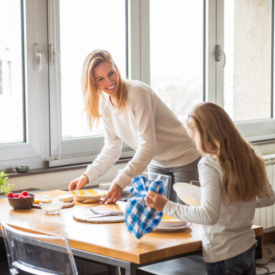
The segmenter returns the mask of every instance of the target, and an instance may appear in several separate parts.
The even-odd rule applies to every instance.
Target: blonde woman
[[[120,156],[123,141],[136,151],[132,159],[114,180],[103,202],[113,203],[120,199],[123,190],[131,181],[134,176],[142,174],[150,163],[149,170],[158,169],[158,173],[171,175],[176,182],[180,181],[187,182],[198,179],[197,166],[200,156],[182,124],[171,111],[152,90],[149,86],[139,81],[125,81],[121,77],[118,69],[110,54],[103,50],[96,50],[87,56],[84,62],[82,76],[82,86],[85,109],[90,127],[94,127],[102,119],[105,132],[105,144],[101,152],[93,163],[87,167],[86,172],[77,179],[70,183],[69,190],[81,189],[85,185],[103,175],[116,163]],[[172,193],[171,199],[176,201],[176,196]]]
[[[253,274],[255,264],[254,259],[255,234],[251,228],[256,208],[267,206],[274,204],[274,192],[271,188],[267,178],[264,161],[261,157],[257,156],[251,146],[242,137],[226,112],[218,105],[211,103],[203,103],[195,106],[189,116],[187,130],[190,136],[194,140],[198,150],[205,155],[199,162],[199,174],[201,186],[201,206],[190,206],[180,205],[169,201],[164,197],[151,191],[146,198],[146,204],[170,216],[195,223],[202,224],[202,233],[203,255],[208,274],[217,274],[221,275],[232,274]]]

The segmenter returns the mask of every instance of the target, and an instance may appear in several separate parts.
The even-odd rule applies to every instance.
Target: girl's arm
[[[168,201],[165,205],[163,211],[164,214],[170,216],[183,220],[188,220],[188,221],[204,225],[214,225],[218,221],[221,201],[221,192],[220,173],[215,167],[210,164],[200,163],[199,166],[199,172],[201,187],[201,206],[188,206],[182,205]]]
[[[93,162],[93,163],[88,166],[86,171],[83,173],[88,176],[89,182],[91,182],[101,176],[105,174],[116,162],[119,158],[121,153],[122,145],[122,140],[117,137],[109,126],[107,122],[103,119],[104,127],[104,146],[101,152]]]
[[[257,202],[256,207],[257,208],[267,207],[273,205],[275,202],[275,198],[274,191],[272,189],[271,185],[269,184],[271,192],[270,191],[271,195],[271,196],[266,198],[260,199],[257,197],[256,198]]]
[[[137,133],[138,147],[132,159],[121,172],[113,181],[118,184],[123,189],[130,184],[132,178],[143,173],[143,172],[154,157],[156,145],[155,120],[155,113],[156,103],[152,99],[151,93],[145,90],[140,89],[136,94],[131,107],[137,123]]]

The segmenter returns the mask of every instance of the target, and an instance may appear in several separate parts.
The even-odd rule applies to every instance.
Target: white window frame
[[[15,166],[24,165],[29,165],[33,169],[43,167],[45,162],[46,152],[46,148],[49,141],[48,120],[48,75],[47,64],[45,61],[45,68],[39,73],[37,68],[34,64],[33,54],[34,50],[34,44],[37,43],[40,49],[45,55],[45,60],[47,60],[47,22],[46,1],[27,0],[22,2],[23,4],[24,30],[24,58],[25,62],[24,67],[25,80],[23,80],[25,92],[26,128],[26,142],[24,143],[1,145],[0,148],[0,168],[8,173],[13,172]]]
[[[11,173],[16,165],[28,165],[33,169],[48,166],[55,166],[90,162],[94,160],[102,148],[104,143],[103,137],[80,138],[62,141],[59,132],[61,133],[61,115],[56,111],[61,110],[60,93],[53,89],[55,79],[51,79],[51,65],[55,74],[56,67],[49,64],[49,45],[54,45],[56,52],[60,52],[58,31],[59,27],[59,1],[55,0],[55,17],[50,6],[53,0],[24,0],[25,34],[24,32],[25,58],[25,85],[26,95],[25,99],[26,113],[26,143],[0,145],[0,168]],[[127,0],[128,12],[128,42],[129,78],[142,81],[150,85],[150,0]],[[224,0],[205,0],[205,30],[206,28],[204,47],[205,58],[204,62],[205,72],[204,94],[205,100],[215,102],[223,107],[223,73],[222,62],[215,62],[214,50],[217,43],[223,49],[224,43],[223,36]],[[261,141],[275,138],[275,128],[274,109],[273,118],[269,119],[241,122],[235,124],[248,141]],[[45,65],[40,74],[34,64],[33,51],[35,42],[45,56]],[[121,157],[133,156],[134,151],[126,145],[124,145]],[[61,159],[58,163],[55,159],[59,157],[59,142],[61,142]],[[57,28],[54,30],[51,20],[55,18]],[[274,26],[272,26],[272,38],[274,41]],[[275,106],[275,96],[273,96],[273,106]],[[60,71],[58,75],[60,86]],[[272,74],[275,71],[272,66]],[[274,15],[274,4],[272,11]],[[273,82],[275,77],[273,74]]]
[[[58,60],[51,66],[51,60],[49,60],[50,94],[50,149],[49,154],[46,159],[49,167],[79,163],[92,162],[97,157],[104,145],[104,136],[97,136],[78,138],[67,140],[62,140],[62,129],[61,106],[61,96],[60,92],[61,88],[61,73],[62,67],[58,72]],[[48,31],[49,51],[51,51],[51,44],[57,53],[61,60],[62,54],[60,51],[60,37],[59,32],[60,28],[59,9],[59,0],[48,0],[48,21],[49,26]],[[134,155],[134,151],[127,144],[123,144],[121,157],[130,157]],[[132,15],[136,16],[136,13],[131,12],[136,8],[137,1],[128,2],[131,19]],[[132,48],[129,55],[129,60],[136,58],[135,54],[140,50],[135,48],[133,53]],[[132,72],[131,79],[141,79],[136,72],[130,70]],[[135,33],[138,24],[131,24]],[[59,147],[61,143],[61,155],[59,158]],[[140,58],[137,62],[136,64],[140,64]],[[138,48],[137,44],[131,44]],[[57,75],[57,82],[55,76]],[[135,17],[134,20],[138,20]],[[58,89],[56,88],[58,84]]]
[[[273,83],[275,78],[274,71],[274,13],[274,5],[272,0],[271,3],[271,7],[273,18],[271,29],[271,48],[272,52],[271,57],[272,59],[270,64],[271,68],[271,90],[270,95],[272,92],[271,101],[272,101],[271,106],[273,110],[272,114],[273,118],[238,122],[234,122],[240,132],[245,138],[247,141],[251,142],[275,139],[275,118],[274,114],[275,110],[274,91]],[[214,45],[220,45],[222,50],[224,47],[224,0],[208,0],[209,4],[209,12],[208,16],[210,19],[212,15],[216,20],[216,39],[217,43]],[[215,86],[216,96],[216,101],[210,100],[217,103],[223,107],[224,107],[224,82],[223,65],[222,61],[220,62],[215,62],[215,58],[214,53],[215,48],[213,44],[212,44],[210,49],[213,49],[209,53],[210,58],[216,63],[215,69],[213,65],[213,70],[215,70],[216,88]],[[216,14],[215,11],[215,5],[216,7]],[[210,66],[208,69],[211,70]]]

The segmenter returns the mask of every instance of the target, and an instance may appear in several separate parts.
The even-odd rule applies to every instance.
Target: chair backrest
[[[5,243],[10,271],[11,275],[19,274],[18,270],[29,273],[39,275],[51,275],[55,274],[62,275],[76,275],[78,274],[73,255],[68,241],[65,237],[59,236],[55,236],[41,235],[24,232],[13,228],[2,221],[1,224],[2,230]]]

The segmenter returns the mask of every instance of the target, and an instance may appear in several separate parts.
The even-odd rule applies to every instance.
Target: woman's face
[[[105,62],[97,66],[94,70],[94,81],[96,86],[101,90],[113,97],[117,94],[118,90],[119,80],[118,74],[117,72],[111,63]]]

